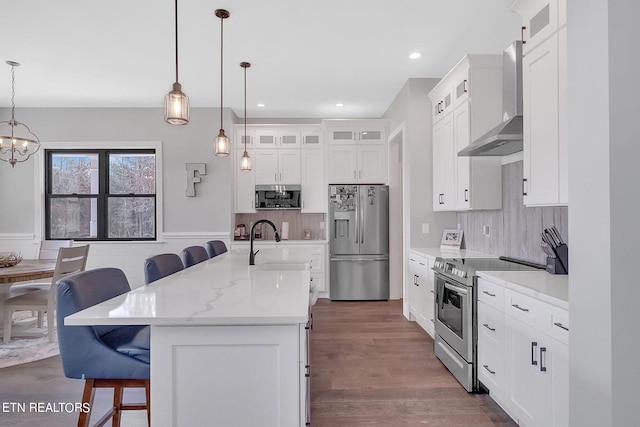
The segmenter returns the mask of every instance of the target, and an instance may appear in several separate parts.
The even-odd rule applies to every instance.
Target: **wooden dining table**
[[[14,266],[0,268],[0,284],[12,284],[18,282],[42,279],[54,277],[53,276],[57,260],[23,259],[20,263]]]

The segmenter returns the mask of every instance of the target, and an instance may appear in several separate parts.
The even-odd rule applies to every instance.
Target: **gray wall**
[[[519,161],[502,166],[502,191],[503,209],[473,212],[462,212],[457,214],[457,222],[464,231],[465,248],[495,255],[502,255],[543,264],[546,262],[546,257],[540,247],[540,233],[544,229],[555,225],[563,238],[568,244],[568,207],[525,207],[523,203],[522,189],[523,161]],[[483,228],[486,224],[490,226],[490,236],[483,235]]]
[[[405,214],[405,218],[410,220],[407,244],[411,247],[439,247],[443,229],[455,227],[455,213],[447,212],[433,212],[432,203],[432,139],[431,104],[427,96],[428,92],[441,80],[434,78],[412,78],[407,81],[385,113],[382,117],[389,120],[389,128],[391,132],[404,123],[403,143],[406,150],[403,154],[405,162],[402,166],[407,177],[405,193],[409,195],[409,215]],[[430,232],[426,234],[422,233],[422,223],[429,223]]]
[[[164,213],[164,232],[198,232],[203,231],[228,232],[232,231],[232,173],[231,156],[224,158],[213,155],[213,138],[217,135],[219,127],[219,109],[192,109],[190,124],[180,127],[170,126],[163,121],[163,109],[147,108],[128,109],[102,108],[38,108],[22,109],[16,110],[16,118],[30,126],[31,130],[44,142],[65,142],[78,141],[95,143],[96,149],[111,141],[162,141],[163,151]],[[12,168],[8,163],[0,162],[0,233],[34,233],[34,189],[39,188],[34,181],[34,168],[37,162],[31,159]],[[206,162],[207,173],[196,186],[196,197],[185,197],[186,175],[185,163]],[[229,110],[225,110],[225,129],[232,135],[232,122],[235,117]],[[0,117],[9,117],[11,110],[4,108],[0,110]]]

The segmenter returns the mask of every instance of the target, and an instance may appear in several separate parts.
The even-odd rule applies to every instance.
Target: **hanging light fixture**
[[[21,65],[13,61],[5,61],[11,68],[12,79],[11,120],[0,122],[0,160],[7,162],[13,167],[19,162],[23,162],[29,159],[29,157],[38,151],[40,147],[40,142],[38,137],[32,133],[28,126],[15,120],[15,73],[14,68]]]
[[[215,12],[215,16],[219,18],[221,23],[220,52],[220,65],[221,69],[220,76],[220,84],[221,88],[220,93],[220,130],[218,135],[215,139],[215,155],[220,156],[226,156],[230,153],[229,140],[225,133],[223,126],[223,25],[224,19],[227,19],[230,15],[228,11],[223,9],[217,9]]]
[[[189,97],[183,92],[178,79],[178,1],[175,0],[175,70],[176,78],[171,91],[165,96],[164,105],[164,120],[171,125],[185,125],[189,123],[190,117]]]
[[[252,65],[247,62],[241,62],[240,65],[244,70],[244,152],[241,158],[241,166],[240,164],[241,171],[251,171],[252,166],[251,163],[251,158],[248,154],[246,149],[247,139],[247,96],[246,73],[247,69]]]

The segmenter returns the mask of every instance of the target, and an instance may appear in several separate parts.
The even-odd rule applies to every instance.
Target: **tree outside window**
[[[48,239],[101,240],[154,240],[156,236],[156,161],[155,150],[46,150],[46,233]]]

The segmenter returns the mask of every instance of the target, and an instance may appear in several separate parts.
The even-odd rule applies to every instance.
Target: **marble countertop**
[[[478,276],[513,290],[530,296],[537,299],[567,310],[569,309],[568,294],[568,275],[556,275],[541,271],[490,271],[478,272]]]
[[[472,258],[497,258],[497,256],[469,250],[464,249],[444,248],[440,247],[426,248],[413,248],[413,247],[409,249],[418,252],[428,257],[435,259],[436,257],[451,258],[465,258],[463,257]]]
[[[248,253],[228,252],[142,287],[66,317],[64,325],[129,325],[138,324],[164,326],[243,325],[306,323],[308,317],[310,272],[308,267],[312,252],[301,249],[290,250],[282,249],[261,249],[256,256],[256,266],[248,266]]]

